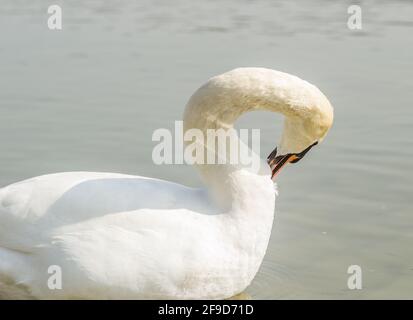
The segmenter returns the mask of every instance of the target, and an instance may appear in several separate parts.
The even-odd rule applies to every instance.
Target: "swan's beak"
[[[267,161],[270,166],[272,170],[272,175],[271,179],[274,181],[277,175],[284,166],[288,163],[296,163],[303,158],[306,153],[314,146],[318,144],[318,141],[317,141],[311,145],[301,152],[297,153],[290,153],[283,155],[281,155],[277,156],[277,148],[274,149],[269,156],[268,155]]]

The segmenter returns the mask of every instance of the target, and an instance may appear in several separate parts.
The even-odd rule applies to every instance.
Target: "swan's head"
[[[231,127],[239,116],[247,111],[262,110],[280,113],[285,116],[285,123],[279,146],[272,152],[268,158],[274,177],[286,163],[295,163],[301,160],[310,149],[323,140],[333,123],[333,108],[322,92],[315,86],[295,76],[278,71],[264,68],[238,68],[212,78],[194,93],[187,105],[184,117],[185,128],[199,128],[203,131],[212,128],[222,128],[226,130]]]
[[[323,95],[319,89],[305,81],[306,85],[303,90],[299,90],[299,100],[294,94],[285,113],[286,117],[280,144],[269,156],[267,160],[272,170],[272,180],[279,173],[282,167],[288,163],[296,163],[302,159],[312,148],[322,141],[331,127],[333,122],[333,109],[327,98]]]

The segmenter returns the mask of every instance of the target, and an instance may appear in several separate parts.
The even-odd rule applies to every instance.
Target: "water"
[[[278,180],[280,195],[278,199],[275,226],[266,258],[259,273],[247,291],[254,299],[307,298],[413,298],[413,272],[412,162],[413,38],[413,4],[408,1],[358,1],[363,10],[363,31],[352,31],[347,28],[347,1],[213,1],[142,1],[127,4],[121,1],[71,1],[63,4],[63,31],[51,32],[46,27],[48,1],[25,1],[3,0],[0,10],[0,186],[45,173],[81,170],[119,172],[157,177],[195,186],[201,184],[196,174],[189,166],[157,166],[152,163],[152,132],[159,127],[173,128],[173,121],[181,119],[183,107],[191,93],[209,77],[239,66],[263,66],[295,74],[319,86],[335,107],[335,124],[324,143],[316,147],[301,163],[284,169]],[[270,152],[278,139],[281,122],[277,115],[258,113],[243,116],[238,127],[261,128],[262,148],[265,154]],[[363,290],[352,291],[347,288],[347,267],[354,264],[361,265],[363,272]]]

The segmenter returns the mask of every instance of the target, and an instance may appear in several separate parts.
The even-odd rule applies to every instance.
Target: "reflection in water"
[[[209,77],[238,66],[263,66],[289,72],[315,83],[330,99],[335,108],[335,125],[325,142],[298,164],[287,168],[278,178],[280,192],[273,234],[266,258],[259,274],[247,292],[255,298],[408,298],[413,288],[413,257],[411,252],[413,219],[411,212],[412,150],[411,127],[413,91],[412,44],[413,4],[406,1],[360,1],[363,11],[363,31],[349,31],[346,26],[348,1],[317,1],[307,4],[297,1],[244,1],[199,2],[183,0],[171,2],[72,1],[63,5],[63,32],[50,32],[46,27],[48,1],[18,3],[4,0],[0,9],[1,60],[0,97],[0,186],[44,173],[81,170],[119,172],[157,177],[192,185],[200,185],[197,175],[187,166],[155,166],[151,161],[153,131],[161,127],[172,128],[175,120],[180,120],[184,106],[191,93]],[[261,128],[262,150],[265,157],[272,149],[282,122],[275,114],[251,114],[240,119],[239,126]],[[359,264],[363,271],[363,290],[355,292],[347,289],[347,266]]]

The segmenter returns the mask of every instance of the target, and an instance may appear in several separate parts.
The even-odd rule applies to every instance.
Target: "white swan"
[[[264,257],[272,228],[276,192],[270,177],[271,171],[266,163],[257,173],[239,165],[197,165],[207,186],[206,190],[190,188],[170,182],[142,177],[110,173],[74,172],[53,174],[32,178],[0,189],[0,297],[60,299],[73,298],[110,299],[156,299],[161,298],[178,299],[195,298],[218,299],[231,297],[243,291],[253,279]],[[184,129],[230,128],[240,115],[248,111],[261,109],[282,113],[286,118],[277,157],[275,152],[268,158],[275,175],[286,162],[297,162],[314,143],[323,139],[333,122],[333,110],[327,98],[314,86],[292,75],[263,68],[239,68],[212,78],[195,92],[187,104],[184,119]],[[49,266],[58,266],[62,272],[62,289],[49,289],[51,276],[59,274],[49,274]]]

